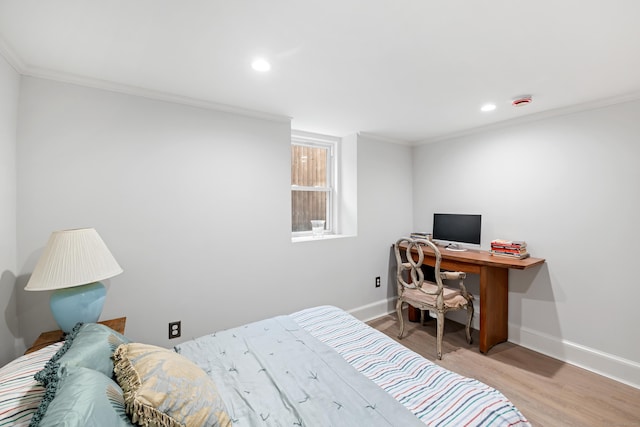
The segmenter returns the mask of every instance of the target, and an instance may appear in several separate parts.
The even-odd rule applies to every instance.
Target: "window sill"
[[[355,237],[351,235],[339,234],[326,234],[320,237],[306,236],[292,237],[291,239],[292,243],[307,242],[314,242],[318,241],[338,239],[342,238]]]

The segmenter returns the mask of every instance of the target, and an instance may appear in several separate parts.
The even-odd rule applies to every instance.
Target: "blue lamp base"
[[[52,314],[58,325],[64,333],[69,333],[78,322],[89,323],[94,323],[98,321],[103,308],[106,295],[106,290],[103,284],[98,282],[88,284],[69,288],[59,289],[53,292],[50,298],[50,305]]]

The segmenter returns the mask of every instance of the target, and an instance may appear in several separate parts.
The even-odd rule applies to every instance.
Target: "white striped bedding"
[[[359,321],[349,314],[335,307],[329,306],[321,306],[300,311],[290,315],[296,323],[316,338],[334,349],[351,365],[398,400],[428,426],[531,426],[523,414],[500,392],[476,380],[467,378],[440,367],[396,342],[382,333]]]
[[[0,368],[0,427],[9,426],[13,427],[28,426],[32,417],[45,393],[45,389],[34,379],[34,375],[43,368],[46,363],[64,343],[60,342],[51,345],[32,353],[20,357]]]

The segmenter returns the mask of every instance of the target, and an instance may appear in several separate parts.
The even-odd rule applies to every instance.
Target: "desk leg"
[[[410,305],[408,305],[408,320],[411,322],[420,322],[420,310]]]
[[[490,348],[499,343],[507,341],[508,337],[508,269],[495,267],[483,266],[480,272],[480,334],[479,351],[486,354]]]

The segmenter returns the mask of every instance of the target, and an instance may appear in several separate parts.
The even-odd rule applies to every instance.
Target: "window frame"
[[[316,186],[302,186],[291,184],[291,191],[293,196],[293,191],[314,191],[327,193],[325,234],[337,234],[337,213],[338,209],[337,204],[337,177],[337,155],[339,138],[331,136],[299,131],[292,131],[291,138],[291,146],[302,146],[327,149],[326,180],[326,186],[322,187]],[[291,231],[292,238],[312,236],[312,231]],[[293,227],[293,212],[291,209],[291,230]]]

